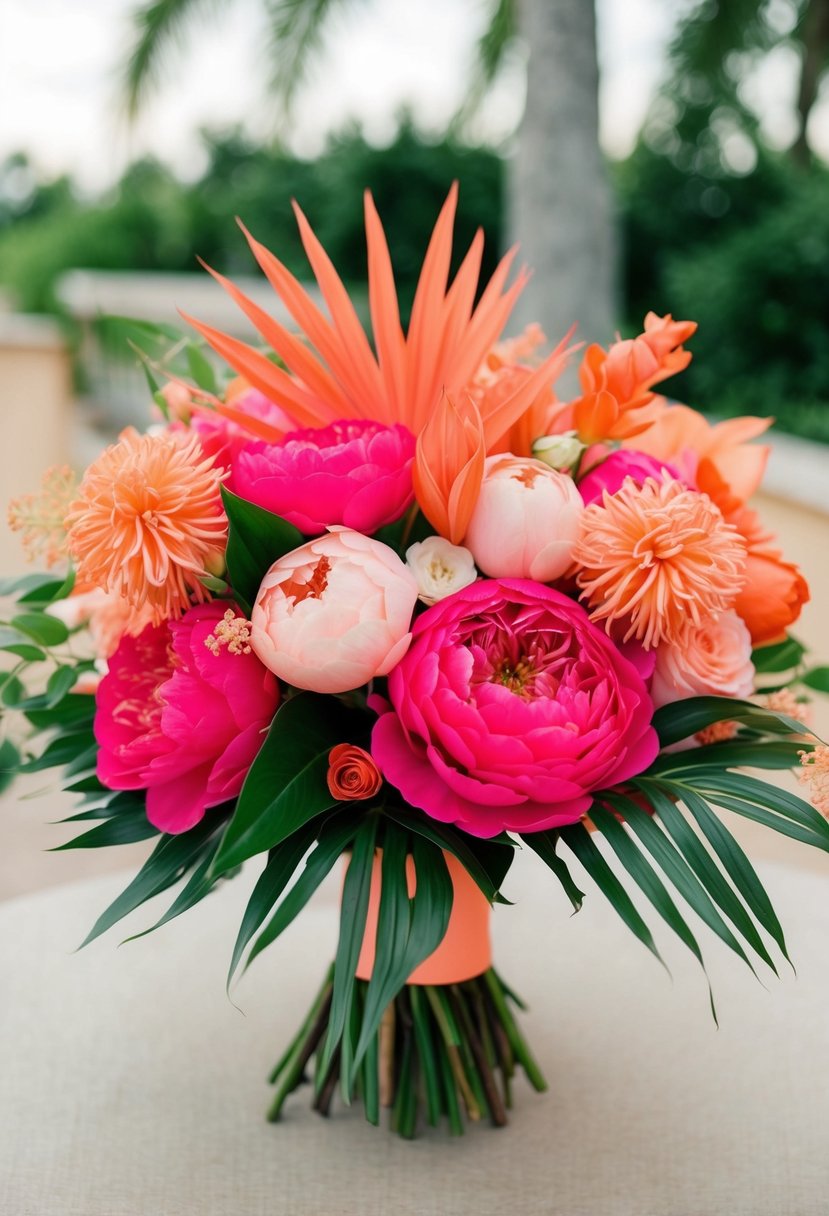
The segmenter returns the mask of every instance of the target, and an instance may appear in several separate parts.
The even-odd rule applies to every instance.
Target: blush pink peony
[[[277,682],[245,644],[245,629],[228,629],[227,603],[216,601],[190,609],[180,619],[145,628],[138,636],[125,635],[109,661],[109,671],[97,687],[94,731],[99,747],[97,770],[100,781],[110,789],[147,789],[147,816],[163,832],[180,833],[200,822],[208,808],[238,796],[248,770],[261,745],[279,702]]]
[[[327,534],[293,550],[273,564],[263,580],[252,611],[252,646],[262,662],[285,682],[295,687],[324,693],[339,693],[356,689],[376,676],[387,674],[402,657],[411,641],[410,626],[419,588],[412,573],[391,548],[356,531],[336,527]]]
[[[481,570],[492,577],[517,577],[549,582],[563,575],[569,566],[573,548],[578,537],[583,506],[582,499],[571,477],[537,460],[496,454],[486,459],[484,478],[464,542]]]
[[[526,580],[485,580],[473,584],[429,609],[415,623],[411,647],[388,679],[393,712],[382,713],[373,730],[372,752],[387,780],[399,790],[405,800],[439,821],[455,823],[474,836],[491,837],[502,831],[530,832],[576,822],[589,810],[592,792],[628,780],[648,767],[659,749],[651,721],[653,707],[641,674],[590,620],[582,607],[558,591]]]
[[[695,696],[712,695],[742,699],[751,695],[754,689],[755,669],[752,662],[752,642],[749,630],[735,611],[729,610],[706,619],[698,626],[692,626],[674,643],[664,643],[656,648],[656,659],[650,694],[656,706]]]
[[[622,449],[611,452],[597,463],[591,463],[591,451],[598,449],[589,449],[582,463],[588,471],[578,480],[578,489],[586,506],[603,499],[603,492],[613,495],[621,489],[627,477],[632,478],[636,485],[641,486],[650,477],[660,481],[664,469],[671,477],[678,481],[685,481],[675,467],[666,462],[642,452]]]
[[[330,525],[341,525],[368,534],[400,518],[413,502],[412,468],[415,450],[414,436],[404,425],[387,426],[371,421],[340,421],[321,429],[294,430],[279,444],[250,443],[233,461],[234,489],[240,496],[287,519],[307,535],[321,534]]]

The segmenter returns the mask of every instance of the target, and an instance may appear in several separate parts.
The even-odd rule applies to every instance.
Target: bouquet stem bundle
[[[326,1065],[321,1049],[326,1037],[334,987],[334,970],[332,965],[300,1029],[268,1079],[277,1088],[267,1116],[271,1122],[279,1119],[287,1098],[309,1079],[313,1082],[312,1109],[327,1117],[337,1088],[348,1105],[355,1097],[362,1102],[367,1121],[378,1126],[383,1108],[389,1108],[391,1128],[404,1138],[412,1139],[422,1118],[434,1128],[446,1117],[451,1134],[463,1135],[466,1120],[476,1122],[488,1119],[493,1126],[505,1126],[512,1103],[512,1082],[519,1066],[536,1092],[548,1087],[509,1006],[526,1007],[492,968],[477,978],[450,985],[406,985],[388,1007],[366,1053],[352,1094],[342,1080],[342,1051],[357,1041],[369,983],[357,980],[350,1034]]]

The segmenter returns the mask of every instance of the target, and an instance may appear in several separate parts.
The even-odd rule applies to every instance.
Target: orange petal
[[[392,266],[385,234],[371,194],[366,190],[364,201],[368,264],[369,302],[373,333],[387,399],[391,404],[394,420],[400,416],[406,392],[406,341],[401,327],[397,295]]]
[[[445,392],[418,439],[413,476],[416,496],[422,511],[438,532],[457,545],[465,536],[477,500],[483,478],[485,455],[483,424],[476,404],[466,395],[456,404]]]
[[[596,393],[591,393],[583,397],[575,404],[573,412],[573,423],[579,437],[584,443],[591,444],[605,439],[611,432],[619,417],[619,407],[615,397],[603,390]]]

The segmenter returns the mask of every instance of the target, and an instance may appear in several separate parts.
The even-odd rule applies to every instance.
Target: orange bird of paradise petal
[[[417,496],[426,515],[448,537],[462,536],[478,490],[472,493],[479,429],[483,437],[483,454],[492,449],[519,420],[562,369],[569,354],[563,343],[503,400],[483,401],[474,416],[465,401],[465,392],[499,338],[528,275],[524,269],[507,285],[516,250],[506,253],[477,301],[483,246],[483,233],[477,232],[453,280],[449,280],[458,191],[454,183],[438,217],[420,272],[407,333],[403,332],[394,275],[385,234],[369,191],[364,198],[368,264],[368,293],[374,345],[368,339],[342,281],[299,207],[294,204],[301,240],[327,311],[327,317],[289,270],[242,226],[254,257],[305,340],[291,333],[223,276],[207,267],[285,365],[280,368],[256,348],[190,317],[186,317],[215,351],[249,383],[281,407],[299,426],[322,427],[342,418],[372,419],[387,425],[403,423],[418,437],[429,427],[431,435],[444,432],[457,440],[441,450],[430,438],[420,448]],[[219,405],[221,412],[244,426],[239,410]],[[458,460],[450,477],[449,459]],[[446,487],[461,486],[453,496]],[[443,508],[435,506],[446,493]]]
[[[457,545],[463,540],[476,504],[483,478],[486,449],[483,423],[477,406],[468,394],[463,394],[456,403],[445,392],[418,438],[413,475],[416,497],[425,516],[441,535]]]

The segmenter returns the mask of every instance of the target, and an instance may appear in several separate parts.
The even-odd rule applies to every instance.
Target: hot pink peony
[[[320,534],[331,525],[342,525],[367,534],[400,518],[413,501],[412,470],[415,448],[414,435],[403,425],[387,426],[372,421],[341,421],[324,428],[293,431],[279,444],[250,443],[236,458],[233,465],[234,489],[242,497],[287,519],[307,535]]]
[[[310,541],[275,561],[263,580],[252,611],[252,646],[264,664],[287,683],[302,689],[334,694],[356,689],[379,675],[386,675],[404,654],[411,640],[410,625],[419,589],[413,575],[391,548],[358,532],[337,527],[328,534]]]
[[[202,819],[206,809],[236,797],[278,705],[279,694],[276,680],[249,649],[240,617],[225,621],[228,603],[217,601],[190,609],[182,618],[147,628],[136,637],[125,635],[109,663],[109,671],[98,686],[95,734],[99,747],[97,770],[100,781],[110,789],[147,789],[147,816],[158,829],[172,834],[186,831]]]
[[[666,462],[642,452],[622,449],[614,451],[591,467],[591,451],[596,449],[590,449],[585,455],[582,466],[589,470],[578,482],[578,489],[586,506],[601,500],[605,491],[613,496],[621,488],[628,476],[640,487],[649,477],[661,480],[662,471],[666,470],[673,479],[680,481],[685,480],[674,467]]]
[[[525,580],[478,581],[429,609],[415,623],[411,648],[389,677],[389,694],[395,711],[380,715],[373,732],[372,752],[385,776],[409,802],[439,821],[456,823],[470,834],[488,838],[504,830],[528,832],[575,823],[589,810],[592,792],[627,780],[647,768],[659,749],[651,721],[653,707],[642,677],[578,604],[556,590]]]

